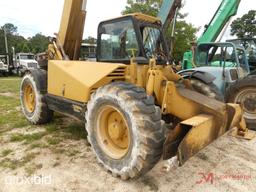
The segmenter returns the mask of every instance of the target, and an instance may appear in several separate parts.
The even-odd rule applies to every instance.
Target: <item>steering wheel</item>
[[[132,53],[128,55],[131,57],[136,57],[136,52],[138,52],[138,49],[136,48],[130,48],[126,50],[131,52]]]
[[[168,59],[166,55],[163,51],[158,51],[154,53],[155,58],[158,60],[163,61],[167,61]]]

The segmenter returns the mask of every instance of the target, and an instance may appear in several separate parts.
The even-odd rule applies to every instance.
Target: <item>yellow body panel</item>
[[[122,64],[115,64],[94,62],[78,61],[69,61],[51,60],[48,64],[48,93],[53,95],[62,97],[76,101],[82,102],[86,102],[89,100],[90,94],[93,89],[108,83],[115,79],[119,78],[120,80],[123,78],[122,73],[118,73],[118,77],[111,73],[118,69],[124,69],[126,66]]]

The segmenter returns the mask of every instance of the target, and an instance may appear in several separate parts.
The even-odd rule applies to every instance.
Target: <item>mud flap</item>
[[[231,128],[233,128],[229,133],[230,136],[232,136],[243,139],[250,140],[254,138],[255,138],[256,134],[255,134],[256,132],[248,129],[247,127],[246,129],[246,124],[245,120],[242,115],[243,112],[241,107],[239,105],[235,104],[228,103],[227,106],[227,110],[230,122],[229,123]],[[233,116],[233,120],[232,118]]]
[[[214,121],[214,117],[212,115],[200,114],[189,119],[181,122],[180,126],[185,128],[190,127],[190,129],[186,135],[180,143],[178,149],[178,158],[181,166],[182,165],[187,161],[187,160],[209,144],[219,136],[217,131],[216,133],[216,126]]]

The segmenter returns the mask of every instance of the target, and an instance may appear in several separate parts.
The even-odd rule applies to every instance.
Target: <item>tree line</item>
[[[7,23],[0,27],[0,51],[1,55],[6,53],[5,44],[5,37],[4,39],[5,33],[6,33],[8,45],[8,52],[11,53],[12,51],[12,47],[14,47],[16,52],[28,52],[37,53],[44,52],[47,48],[49,41],[49,37],[46,36],[40,33],[36,34],[32,37],[28,38],[24,38],[23,36],[18,34],[18,27],[11,23]]]
[[[46,50],[49,43],[49,36],[46,36],[40,33],[35,34],[33,37],[27,38],[22,37],[24,36],[19,35],[17,26],[11,23],[7,23],[0,27],[0,54],[6,53],[5,49],[4,34],[5,29],[8,41],[8,49],[11,54],[13,46],[17,52],[27,52],[38,53],[43,52]],[[174,41],[175,45],[172,54],[173,59],[177,61],[181,61],[185,51],[189,50],[191,46],[191,42],[196,41],[196,34],[199,29],[191,24],[186,22],[186,18],[187,14],[183,14],[179,13],[175,29],[175,37]],[[250,37],[256,37],[256,11],[251,9],[248,13],[237,19],[232,22],[231,27],[231,35],[235,35],[239,38]],[[162,4],[162,0],[127,0],[127,4],[125,8],[122,12],[122,14],[126,14],[136,12],[141,12],[149,15],[156,16]],[[172,27],[169,27],[166,32],[167,42],[171,42]],[[96,39],[92,37],[89,37],[83,40],[84,43],[96,43]]]
[[[191,48],[191,43],[197,40],[196,34],[200,28],[194,26],[190,23],[186,22],[187,13],[183,14],[179,13],[178,16],[176,26],[175,28],[174,47],[172,54],[172,58],[176,61],[182,61],[183,53]],[[245,14],[240,18],[235,19],[230,25],[231,29],[231,35],[240,38],[256,38],[256,10],[251,10],[246,14]],[[127,0],[127,4],[125,8],[122,13],[124,14],[136,12],[141,12],[152,16],[156,16],[159,11],[162,4],[163,0]],[[167,39],[167,42],[171,42],[172,26],[172,22],[167,30],[165,35]],[[181,10],[182,13],[182,7]]]

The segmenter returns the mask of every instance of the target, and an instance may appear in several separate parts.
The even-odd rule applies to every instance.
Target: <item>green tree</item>
[[[27,43],[24,43],[22,46],[22,51],[21,52],[27,53],[30,52],[30,49]],[[19,51],[19,52],[20,52],[21,51]]]
[[[198,30],[198,29],[193,26],[192,24],[188,23],[184,20],[180,20],[176,23],[174,41],[174,46],[173,51],[171,54],[175,62],[182,61],[183,55],[185,51],[190,50],[191,46],[191,42],[197,41],[196,40],[196,35],[195,35]],[[170,26],[167,31],[167,42],[171,42],[171,37],[172,29]]]
[[[18,27],[11,23],[8,23],[4,24],[1,28],[3,31],[5,29],[7,34],[12,34],[13,35],[17,34]]]
[[[127,0],[127,4],[125,8],[126,9],[122,11],[122,14],[127,14],[136,12],[140,12],[146,14],[154,16],[156,16],[160,8],[162,1],[163,0]]]
[[[32,37],[27,39],[22,36],[18,34],[18,27],[13,24],[9,23],[7,23],[0,27],[0,54],[5,54],[6,52],[5,48],[4,35],[4,27],[5,29],[7,34],[8,46],[8,50],[10,55],[12,52],[12,47],[14,47],[16,53],[21,52],[32,52],[36,54],[37,53],[43,52],[47,49],[49,42],[49,37],[45,36],[40,33],[37,34]]]
[[[46,51],[47,48],[49,43],[49,37],[47,37],[43,35],[40,33],[37,34],[31,38],[29,38],[29,45],[31,52],[36,53],[40,53]]]
[[[248,38],[255,37],[256,35],[256,10],[251,10],[246,14],[245,14],[240,18],[238,18],[232,22],[231,27],[231,35],[235,35],[239,38],[241,38],[250,37]]]
[[[187,15],[188,14],[183,14],[179,13],[178,16],[175,29],[174,46],[173,52],[171,53],[172,57],[173,60],[177,61],[181,61],[183,56],[184,52],[190,49],[191,45],[190,44],[191,42],[196,40],[196,35],[195,35],[198,30],[198,29],[193,26],[193,25],[186,22],[185,19]],[[141,12],[152,16],[156,16],[160,9],[162,2],[162,0],[127,0],[127,4],[125,8],[126,9],[122,11],[122,14],[127,14],[137,12]],[[172,29],[172,24],[170,24],[170,25],[166,31],[165,35],[167,39],[167,42],[170,48]]]
[[[7,37],[8,45],[8,51],[10,55],[12,52],[12,47],[14,47],[16,51],[17,52],[21,52],[23,48],[23,44],[27,43],[27,40],[23,37],[18,34],[18,27],[10,23],[8,23],[0,27],[0,53],[1,53],[5,54],[6,52],[5,48],[4,33],[4,29],[5,27]]]
[[[93,37],[89,36],[89,37],[83,40],[82,42],[85,43],[92,44],[96,44],[97,43],[97,39],[96,39]]]

